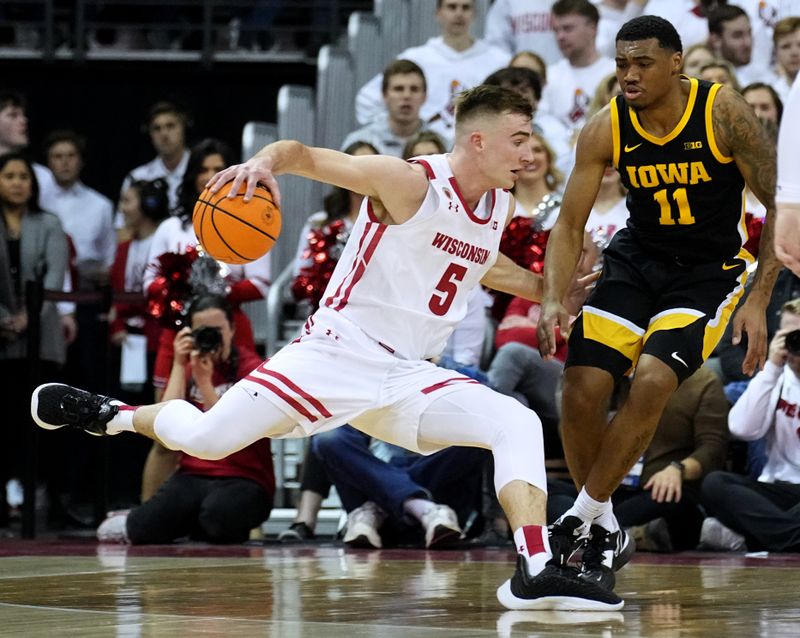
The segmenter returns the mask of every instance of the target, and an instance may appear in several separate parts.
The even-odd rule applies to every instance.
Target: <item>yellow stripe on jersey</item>
[[[690,308],[672,308],[652,316],[649,325],[643,339],[644,344],[657,331],[677,329],[683,328],[693,323],[704,316],[704,313]]]
[[[584,338],[599,341],[616,350],[629,359],[635,364],[641,352],[644,330],[624,318],[590,306],[584,306],[583,311],[583,326]]]
[[[690,118],[696,101],[698,90],[698,80],[695,78],[687,78],[690,82],[690,90],[685,110],[680,120],[674,129],[664,137],[659,138],[647,132],[640,124],[636,113],[633,109],[629,107],[629,113],[632,124],[637,133],[650,142],[657,145],[662,146],[678,136],[683,130]]]
[[[710,88],[705,108],[705,126],[710,149],[715,159],[719,162],[724,164],[732,162],[735,158],[724,155],[717,146],[713,125],[713,104],[717,93],[722,85],[714,83]]]
[[[702,356],[704,361],[708,358],[720,340],[729,321],[733,312],[744,293],[744,284],[748,275],[746,269],[738,279],[739,284],[726,298],[718,309],[715,317],[706,326],[704,333],[703,349]],[[750,254],[743,250],[739,254],[745,253]]]
[[[616,97],[610,101],[610,112],[612,136],[613,156],[613,166],[618,169],[619,166],[620,150],[620,128],[618,107]]]

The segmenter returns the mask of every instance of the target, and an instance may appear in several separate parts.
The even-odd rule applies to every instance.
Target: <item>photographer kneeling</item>
[[[767,436],[767,461],[757,481],[749,477],[726,472],[711,472],[702,483],[702,503],[713,517],[704,521],[700,539],[702,548],[714,550],[741,550],[800,551],[800,297],[786,303],[781,310],[780,327],[770,343],[768,359],[763,370],[754,377],[729,413],[728,422],[730,432],[735,437],[749,442]]]
[[[262,439],[220,460],[203,460],[181,452],[177,470],[148,501],[126,513],[112,514],[98,527],[98,540],[145,544],[168,543],[182,537],[217,543],[233,543],[247,541],[250,530],[268,518],[272,506],[275,484],[270,439]],[[254,351],[239,351],[232,345],[233,329],[232,308],[222,296],[203,295],[194,298],[189,305],[188,319],[190,327],[185,327],[175,336],[173,364],[163,399],[186,399],[205,411],[216,403],[224,392],[263,362]]]

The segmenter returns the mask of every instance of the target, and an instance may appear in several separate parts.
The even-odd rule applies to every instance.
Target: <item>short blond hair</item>
[[[800,297],[798,297],[784,303],[781,309],[781,313],[789,312],[796,315],[800,315]]]

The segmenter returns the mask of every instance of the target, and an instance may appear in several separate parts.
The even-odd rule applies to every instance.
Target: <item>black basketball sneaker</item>
[[[34,421],[42,428],[52,430],[64,427],[72,427],[84,430],[90,434],[97,436],[107,435],[106,424],[119,412],[119,407],[111,403],[113,399],[63,384],[49,383],[37,387],[32,394],[31,403],[31,414]]]
[[[564,516],[548,527],[549,543],[553,557],[549,563],[566,567],[571,557],[589,536],[589,525],[576,516]]]
[[[527,559],[519,554],[514,575],[496,590],[498,601],[505,607],[512,610],[613,611],[621,609],[624,604],[623,600],[613,592],[580,577],[576,568],[549,564],[537,575],[531,576],[528,571]]]
[[[632,537],[623,530],[612,533],[599,525],[593,524],[590,529],[591,537],[586,541],[581,561],[580,579],[599,585],[609,591],[614,589],[616,582],[615,572],[622,568],[630,559],[636,550],[636,544]]]

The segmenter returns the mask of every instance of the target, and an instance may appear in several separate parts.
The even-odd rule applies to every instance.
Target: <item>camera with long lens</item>
[[[789,332],[785,337],[785,346],[788,352],[793,355],[800,355],[800,329]]]
[[[218,350],[222,344],[222,334],[219,328],[209,326],[205,326],[194,330],[191,334],[195,348],[201,353],[212,353]]]

